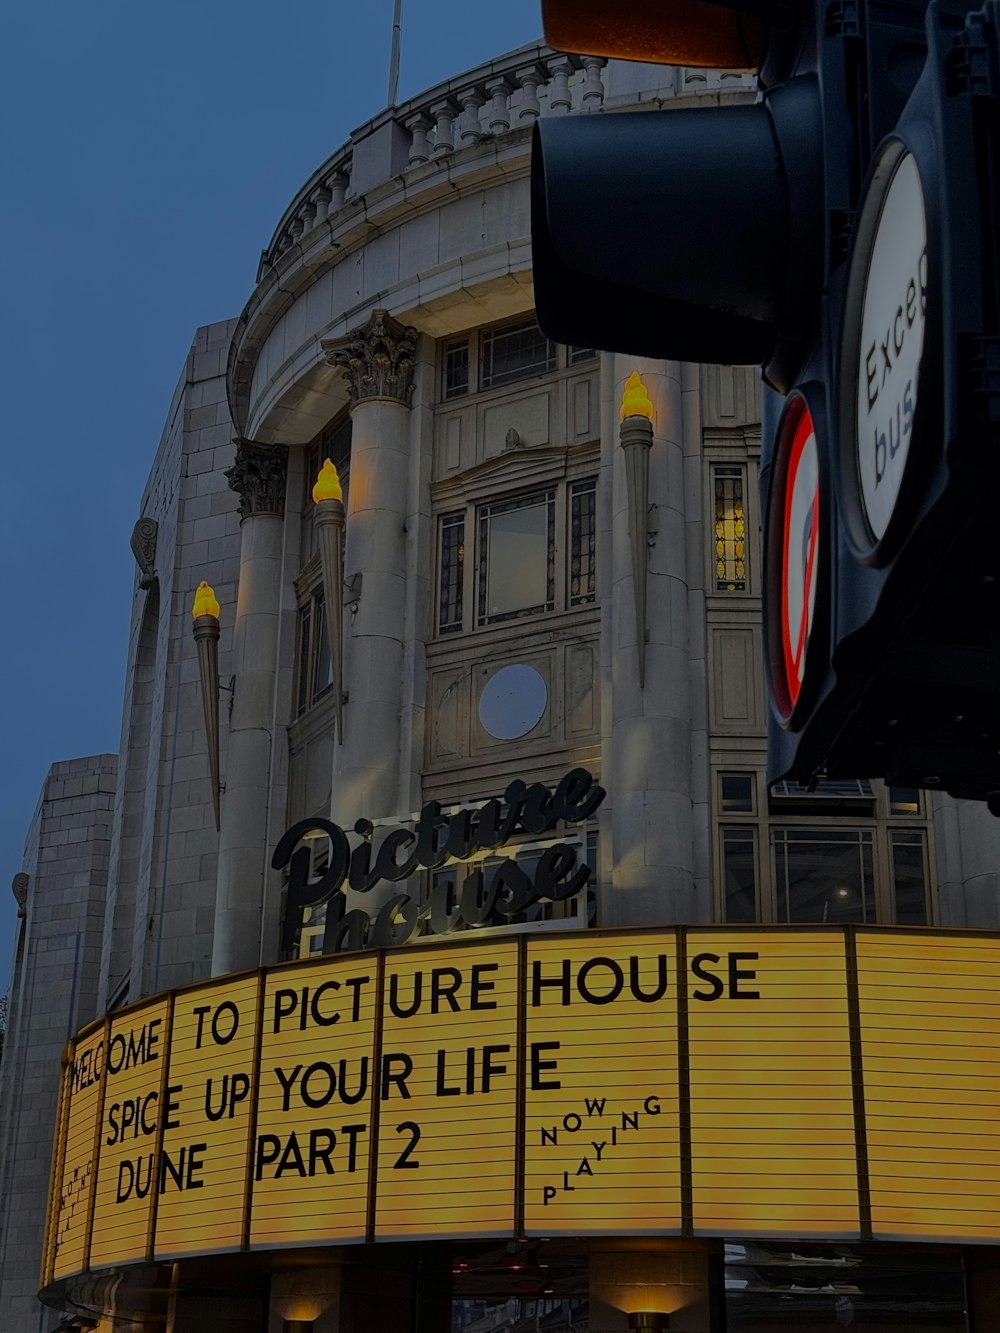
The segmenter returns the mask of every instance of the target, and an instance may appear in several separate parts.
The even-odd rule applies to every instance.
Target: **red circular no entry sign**
[[[769,515],[769,616],[770,662],[774,700],[783,722],[787,724],[799,701],[806,680],[810,641],[815,621],[817,593],[821,571],[822,516],[821,471],[814,421],[804,397],[796,394],[790,398],[779,427],[774,461],[775,475]]]

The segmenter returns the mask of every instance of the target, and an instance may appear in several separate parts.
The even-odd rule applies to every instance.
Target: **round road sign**
[[[827,576],[822,568],[824,544],[821,465],[814,421],[804,397],[795,393],[789,400],[778,429],[774,463],[774,475],[768,513],[768,633],[772,698],[783,724],[789,723],[807,684],[820,578]]]
[[[881,546],[899,508],[901,522],[907,517],[899,503],[911,456],[920,372],[924,351],[928,283],[927,220],[923,189],[916,160],[899,140],[889,140],[875,164],[860,215],[845,304],[843,371],[840,402],[842,457],[847,466],[848,495],[844,513],[858,558],[881,564]]]

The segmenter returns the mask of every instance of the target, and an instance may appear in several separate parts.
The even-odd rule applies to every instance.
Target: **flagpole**
[[[401,12],[402,0],[395,0],[390,61],[388,92],[388,107],[396,106],[398,87],[400,52]]]

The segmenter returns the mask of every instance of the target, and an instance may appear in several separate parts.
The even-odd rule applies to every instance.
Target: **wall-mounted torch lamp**
[[[661,1312],[643,1310],[630,1313],[628,1318],[629,1328],[637,1333],[665,1333],[669,1328],[669,1316]]]
[[[315,506],[314,523],[320,555],[334,688],[337,742],[341,745],[343,738],[343,704],[347,700],[343,688],[343,617],[344,583],[343,541],[345,522],[342,487],[335,467],[330,459],[325,459],[312,491]]]
[[[220,633],[220,607],[213,590],[206,581],[202,581],[197,588],[192,611],[194,636],[197,647],[205,726],[208,748],[216,829],[220,830],[219,702],[219,682],[218,649]]]
[[[633,370],[626,383],[620,410],[620,443],[625,457],[629,534],[632,563],[640,688],[644,688],[646,637],[646,605],[649,529],[648,517],[649,455],[653,440],[653,407],[639,374]]]

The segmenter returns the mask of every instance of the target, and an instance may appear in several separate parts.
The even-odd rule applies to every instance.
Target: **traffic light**
[[[728,5],[689,0],[644,0],[624,14],[604,0],[542,0],[546,37],[561,49],[675,63],[757,68],[760,93],[757,104],[547,120],[537,123],[532,174],[534,273],[539,323],[558,341],[672,359],[761,365],[764,378],[765,615],[770,696],[769,776],[811,783],[821,776],[875,776],[984,799],[1000,814],[1000,545],[993,516],[1000,511],[1000,52],[1000,0],[973,11],[964,0],[739,0]]]

